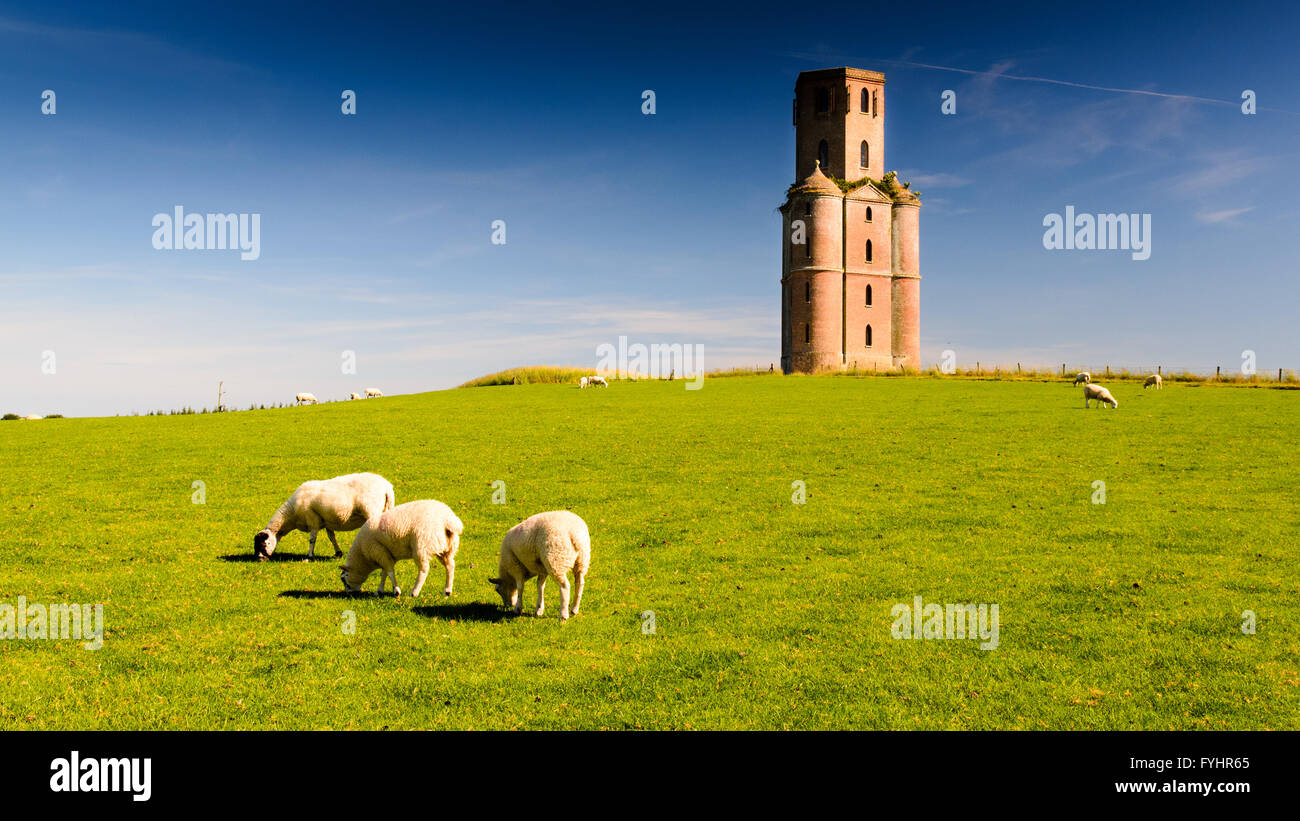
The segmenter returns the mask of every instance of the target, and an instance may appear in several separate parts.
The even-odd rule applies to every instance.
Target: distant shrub
[[[576,383],[584,376],[592,375],[596,370],[571,367],[555,366],[531,366],[513,368],[486,375],[460,385],[461,388],[519,384],[559,384]]]
[[[19,415],[11,413],[5,413],[2,418],[5,421],[14,420],[18,420],[21,418]]]

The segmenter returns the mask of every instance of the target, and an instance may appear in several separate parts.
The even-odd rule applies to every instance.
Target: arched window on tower
[[[865,169],[869,167],[869,147],[867,141],[861,141],[860,150],[860,167]]]
[[[805,343],[810,343],[810,327],[806,322],[803,329],[805,330],[804,339]]]
[[[805,302],[807,303],[811,301],[810,281],[805,281]]]
[[[812,216],[813,211],[812,200],[807,200],[804,205],[804,216]]]
[[[872,329],[870,325],[867,325],[865,331],[865,347],[872,347]]]
[[[822,87],[816,90],[815,101],[815,112],[818,114],[825,114],[829,111],[830,99],[829,88]]]
[[[867,240],[865,248],[865,262],[873,262],[873,253],[872,242],[871,240]]]
[[[878,101],[877,94],[874,90],[872,93],[872,117],[878,116]]]
[[[865,290],[865,306],[869,307],[872,306],[872,286],[868,284]]]
[[[861,91],[860,96],[860,112],[866,114],[870,113],[869,96],[868,89],[864,87]]]
[[[829,164],[829,148],[828,143],[825,139],[819,142],[818,153],[818,159],[823,173],[825,173]]]
[[[872,209],[869,205],[866,209],[866,213],[865,220],[867,222],[872,222],[873,217],[872,214]]]

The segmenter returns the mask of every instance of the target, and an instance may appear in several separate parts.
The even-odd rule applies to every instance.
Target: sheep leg
[[[515,583],[512,598],[513,611],[517,616],[522,612],[523,602],[523,586],[527,578],[522,571],[516,571],[511,573]]]
[[[544,615],[544,591],[547,575],[544,573],[538,575],[537,580],[537,604],[535,614],[538,618]]]
[[[412,592],[412,597],[418,597],[421,591],[428,573],[429,567],[428,557],[417,551],[414,559],[417,566],[417,575]]]
[[[329,539],[333,545],[335,551],[335,556],[338,557],[344,556],[337,542],[335,534],[333,530],[327,528],[326,531]]]
[[[381,578],[379,592],[382,595],[385,574],[391,581],[394,595],[400,597],[401,591],[396,582],[393,559],[389,556],[385,555],[379,561],[381,572]]]
[[[314,527],[310,532],[309,539],[309,547],[308,558],[314,558],[314,550],[318,532]]]
[[[573,572],[574,574],[574,582],[575,590],[574,601],[571,614],[576,616],[579,612],[584,586],[585,576],[583,571],[575,567]]]
[[[560,614],[560,620],[565,622],[569,617],[570,584],[566,575],[562,573],[556,577],[560,590],[561,605]]]
[[[446,584],[444,590],[444,596],[452,596],[455,570],[455,558],[454,553],[450,552],[441,557],[446,570]]]

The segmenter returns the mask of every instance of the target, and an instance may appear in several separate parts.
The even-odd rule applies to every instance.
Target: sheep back
[[[422,553],[426,559],[441,555],[458,547],[464,524],[446,504],[433,500],[419,500],[398,505],[365,523],[354,541],[348,557],[348,565],[353,565],[353,553],[359,553],[374,562],[379,551],[384,551],[395,560],[413,558]],[[449,530],[452,534],[451,538],[446,537]]]
[[[590,538],[587,525],[580,517],[569,511],[560,510],[535,514],[509,530],[502,541],[499,570],[502,577],[509,575],[511,566],[517,563],[534,575],[545,575],[561,576],[574,568],[585,574],[590,561]]]

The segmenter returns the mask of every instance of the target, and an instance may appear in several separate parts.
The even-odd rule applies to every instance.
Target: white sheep
[[[1084,384],[1085,408],[1089,407],[1089,401],[1096,399],[1099,403],[1099,407],[1103,405],[1108,405],[1113,408],[1118,408],[1118,403],[1109,391],[1104,386],[1089,384]]]
[[[608,387],[608,384],[605,378],[601,376],[592,376],[587,378],[588,384],[594,386],[598,385],[604,387]]]
[[[306,392],[296,394],[295,398],[296,403],[300,405],[305,403],[316,404],[318,401],[314,394]]]
[[[393,486],[381,476],[369,472],[345,475],[326,480],[313,480],[302,483],[271,518],[266,527],[254,536],[254,554],[263,562],[270,557],[283,536],[296,529],[309,533],[309,557],[314,557],[314,548],[319,530],[325,530],[338,556],[343,555],[335,537],[335,532],[357,530],[368,520],[393,508],[395,501]]]
[[[560,589],[561,599],[560,621],[567,620],[570,614],[570,584],[565,574],[573,570],[575,591],[572,613],[578,615],[590,558],[590,537],[586,523],[574,513],[561,510],[536,514],[513,527],[504,537],[500,552],[498,577],[488,579],[496,588],[504,606],[513,608],[516,615],[522,611],[523,585],[529,578],[537,577],[538,598],[535,614],[542,617],[544,610],[544,586],[548,576],[555,578]]]
[[[1076,386],[1082,383],[1086,384],[1091,383],[1091,376],[1089,372],[1079,372],[1074,379],[1074,385]]]
[[[386,578],[391,579],[394,595],[401,596],[394,574],[394,563],[402,559],[413,558],[418,571],[412,595],[419,596],[428,573],[431,558],[436,556],[446,568],[445,596],[451,596],[454,581],[455,559],[463,529],[460,519],[442,502],[431,500],[418,500],[397,506],[364,525],[353,542],[345,564],[340,566],[340,578],[346,591],[357,592],[375,569],[380,569],[381,577],[377,593],[382,593]]]
[[[366,394],[367,398],[374,397],[383,397],[384,395],[381,391],[375,388],[366,388]]]
[[[359,394],[355,392],[351,392],[348,400],[361,400],[363,397]]]
[[[579,385],[580,389],[588,388],[589,382],[589,378],[584,376],[580,378],[580,382]]]
[[[1147,377],[1144,381],[1143,388],[1153,386],[1158,390],[1162,389],[1163,380],[1161,375],[1155,374]]]

